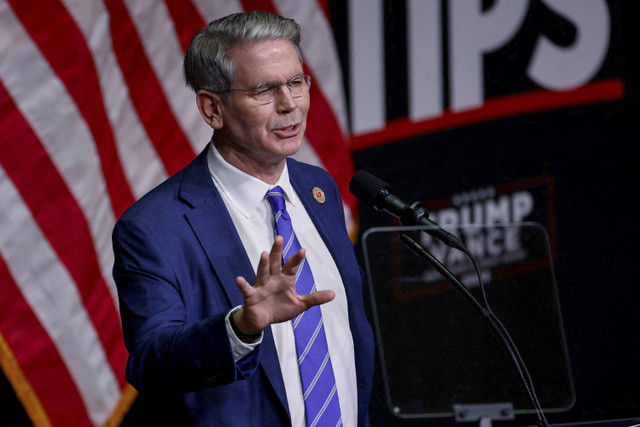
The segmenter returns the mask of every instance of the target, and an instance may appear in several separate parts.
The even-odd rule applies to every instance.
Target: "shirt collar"
[[[212,142],[207,155],[209,171],[216,185],[225,195],[241,214],[248,218],[253,213],[264,198],[267,191],[272,188],[279,185],[283,189],[286,200],[295,205],[293,195],[293,189],[289,179],[288,168],[286,162],[282,173],[276,184],[272,186],[238,169],[234,166],[228,163],[220,154]]]

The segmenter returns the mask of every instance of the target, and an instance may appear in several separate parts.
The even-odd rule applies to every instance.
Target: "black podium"
[[[434,268],[405,247],[399,237],[404,233],[418,241],[466,286],[474,297],[484,305],[483,291],[474,267],[468,256],[430,237],[426,232],[429,227],[386,227],[369,229],[363,237],[366,273],[370,290],[378,349],[382,364],[389,411],[402,418],[454,417],[459,421],[478,421],[487,426],[492,420],[512,418],[515,414],[533,411],[509,357],[481,314]],[[553,271],[553,259],[546,230],[534,223],[461,226],[447,229],[459,237],[477,261],[489,306],[508,331],[529,371],[539,402],[545,412],[568,410],[573,405],[574,395]]]

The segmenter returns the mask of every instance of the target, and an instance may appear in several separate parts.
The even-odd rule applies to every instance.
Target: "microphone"
[[[466,253],[467,250],[463,243],[454,235],[446,231],[437,224],[429,219],[428,211],[422,203],[417,201],[408,203],[393,194],[393,191],[390,185],[364,170],[359,170],[354,175],[350,183],[349,188],[351,193],[366,204],[379,211],[384,211],[399,219],[401,224],[407,226],[415,225],[432,227],[424,231],[451,247],[461,250]]]

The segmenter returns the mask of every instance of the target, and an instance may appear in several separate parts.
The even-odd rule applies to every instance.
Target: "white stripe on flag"
[[[197,9],[204,20],[206,24],[214,20],[233,13],[243,12],[241,3],[237,0],[220,0],[216,1],[204,0],[193,0],[193,4]]]
[[[199,153],[211,139],[212,129],[205,123],[196,107],[195,94],[185,84],[182,68],[182,63],[184,55],[170,15],[164,2],[142,2],[134,0],[124,0],[128,9],[149,61],[166,95],[166,98],[173,113],[188,139],[195,153]]]
[[[96,254],[98,255],[101,272],[109,287],[113,300],[117,302],[117,294],[111,272],[113,264],[113,255],[111,239],[111,232],[115,223],[108,196],[93,138],[80,114],[67,92],[13,14],[14,13],[0,13],[0,25],[10,36],[0,38],[0,51],[11,51],[12,61],[0,61],[0,76],[18,107],[42,142],[69,189],[81,207],[90,229]]]
[[[120,390],[97,335],[88,316],[72,279],[41,232],[28,209],[2,167],[0,167],[0,198],[7,209],[0,210],[0,252],[25,299],[29,304],[42,325],[55,344],[85,403],[90,416],[96,425],[102,424],[110,415],[120,397]]]
[[[120,161],[129,185],[136,199],[140,197],[167,177],[165,168],[143,127],[129,96],[129,92],[114,52],[109,26],[109,16],[101,1],[84,1],[62,0],[66,8],[76,22],[89,46],[99,76],[99,80],[106,110],[113,130]]]

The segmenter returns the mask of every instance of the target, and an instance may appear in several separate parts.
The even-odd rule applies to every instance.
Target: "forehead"
[[[294,75],[302,72],[302,66],[296,50],[292,43],[286,39],[275,39],[273,40],[266,40],[235,47],[229,52],[229,56],[234,63],[236,68],[236,77],[235,82],[242,83],[255,84],[266,81],[286,81]]]

